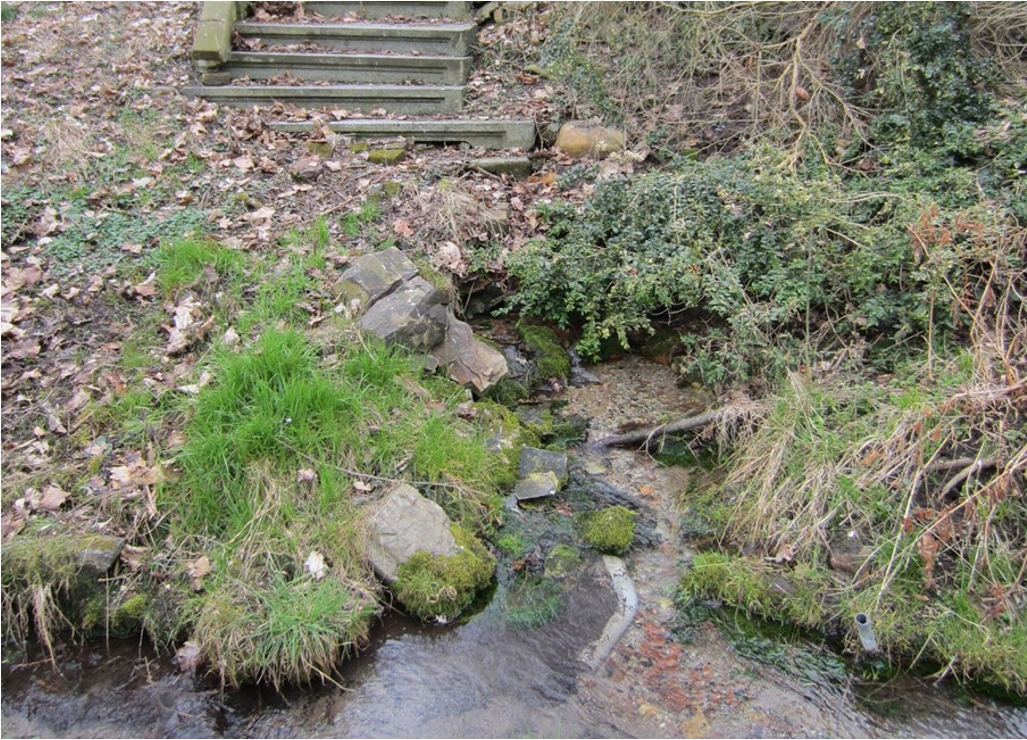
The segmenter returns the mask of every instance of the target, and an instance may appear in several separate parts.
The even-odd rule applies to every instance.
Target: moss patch
[[[553,330],[545,326],[518,322],[517,329],[523,341],[535,360],[539,376],[544,379],[553,378],[566,378],[570,376],[571,368],[569,356]]]
[[[630,547],[634,537],[634,524],[636,513],[623,506],[612,506],[593,512],[587,512],[578,516],[577,525],[582,538],[587,543],[603,553],[618,555],[625,553]]]
[[[423,551],[417,553],[398,568],[394,591],[398,599],[411,614],[423,620],[451,621],[472,604],[476,593],[489,584],[495,569],[495,559],[474,535],[458,526],[453,524],[452,532],[461,551],[451,556],[435,556]]]

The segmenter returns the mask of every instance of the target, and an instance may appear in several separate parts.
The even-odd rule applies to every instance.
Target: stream
[[[2,668],[2,737],[455,737],[1027,737],[1027,707],[1003,704],[906,676],[878,684],[852,677],[841,657],[814,639],[732,641],[713,623],[701,624],[686,642],[679,638],[680,617],[671,598],[689,551],[679,528],[676,496],[688,485],[690,470],[661,467],[644,455],[620,450],[580,451],[576,466],[628,493],[652,514],[655,545],[631,551],[626,559],[639,607],[626,632],[595,671],[582,658],[595,652],[609,621],[620,607],[608,567],[594,555],[560,580],[560,609],[553,620],[531,628],[511,623],[501,587],[490,604],[463,625],[426,626],[394,613],[385,617],[363,654],[343,664],[336,683],[278,692],[253,686],[228,692],[175,671],[168,659],[133,641],[58,649],[56,668],[37,650]],[[671,370],[636,357],[588,368],[602,381],[563,392],[570,412],[589,417],[594,439],[629,424],[649,424],[682,415],[700,402],[693,391],[676,388]]]

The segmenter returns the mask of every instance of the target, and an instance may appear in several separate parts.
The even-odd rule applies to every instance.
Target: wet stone
[[[527,477],[535,473],[552,472],[559,483],[565,482],[568,475],[568,459],[565,453],[529,447],[523,447],[519,462],[519,474],[522,478]]]
[[[559,482],[555,474],[551,471],[546,471],[531,474],[519,480],[514,489],[514,495],[519,502],[551,497],[555,495],[559,489]]]

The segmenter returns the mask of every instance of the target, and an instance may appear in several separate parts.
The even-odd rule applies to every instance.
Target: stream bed
[[[813,639],[733,641],[711,622],[700,625],[686,642],[679,639],[680,616],[671,597],[689,553],[675,516],[676,496],[689,482],[689,470],[661,467],[643,454],[620,450],[586,451],[578,453],[576,467],[626,493],[642,504],[654,523],[653,545],[633,550],[625,559],[638,597],[638,611],[624,635],[595,671],[585,664],[619,605],[609,571],[600,557],[586,554],[579,567],[561,577],[557,616],[538,627],[513,622],[502,584],[489,605],[462,625],[423,625],[398,614],[387,614],[362,655],[343,664],[337,682],[278,693],[261,686],[228,691],[177,672],[168,659],[133,641],[58,650],[56,669],[38,650],[2,666],[2,737],[923,737],[1027,737],[1027,710],[907,677],[876,684],[853,678],[844,659]],[[593,439],[630,424],[652,424],[684,414],[701,402],[694,392],[677,388],[669,369],[634,357],[590,368],[600,381],[564,392],[569,411],[590,418]]]

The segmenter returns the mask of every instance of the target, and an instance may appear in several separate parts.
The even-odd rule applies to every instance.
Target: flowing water
[[[627,560],[640,606],[626,633],[599,668],[591,671],[581,657],[596,644],[619,604],[602,559],[586,557],[581,567],[563,579],[558,616],[544,625],[528,628],[511,623],[501,581],[496,599],[464,625],[424,626],[395,614],[386,617],[365,653],[343,665],[338,683],[277,693],[260,686],[225,692],[173,671],[168,660],[135,643],[117,642],[81,650],[61,649],[56,669],[38,653],[3,666],[2,737],[723,737],[812,736],[897,737],[1027,737],[1027,708],[955,696],[950,689],[906,678],[879,685],[853,680],[840,656],[815,641],[789,639],[730,641],[712,624],[702,625],[687,642],[679,639],[680,618],[670,597],[688,555],[675,514],[675,496],[687,483],[689,471],[658,467],[645,457],[626,451],[582,452],[577,467],[602,477],[640,502],[650,514],[657,545],[633,551]],[[592,369],[603,382],[566,392],[571,410],[592,418],[592,435],[601,436],[624,424],[657,422],[683,414],[698,403],[694,394],[677,389],[666,369],[633,357]]]

